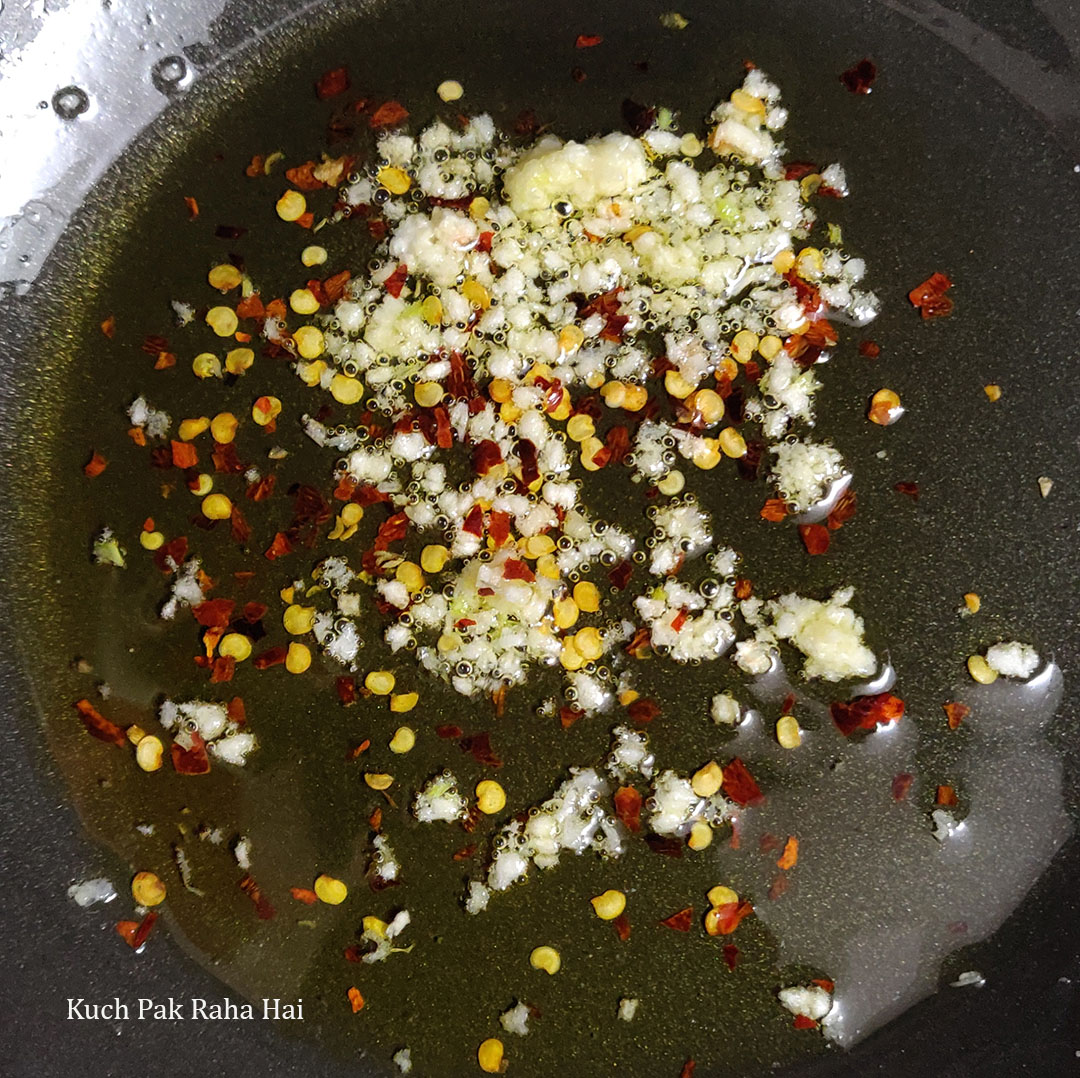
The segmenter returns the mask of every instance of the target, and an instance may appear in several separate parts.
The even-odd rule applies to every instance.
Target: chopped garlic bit
[[[74,883],[67,890],[68,897],[83,909],[96,904],[107,904],[116,898],[116,891],[112,884],[107,878],[101,877]]]
[[[1040,662],[1039,654],[1031,645],[1015,641],[995,644],[988,648],[985,656],[986,662],[990,669],[1002,676],[1020,679],[1027,679],[1037,670]]]
[[[516,1001],[514,1005],[500,1015],[500,1023],[506,1032],[524,1036],[529,1032],[528,1023],[531,1013],[529,1007],[520,1001]]]
[[[459,793],[456,779],[451,772],[445,771],[431,779],[415,798],[412,811],[420,823],[440,822],[452,822],[464,818],[468,810],[466,798]]]
[[[640,1005],[640,1000],[637,998],[630,998],[624,997],[619,1000],[618,1009],[618,1018],[623,1021],[628,1022],[632,1021],[636,1015]]]
[[[825,1018],[833,1007],[832,995],[823,987],[816,985],[797,986],[780,989],[778,993],[779,1000],[784,1007],[793,1014],[819,1021]]]

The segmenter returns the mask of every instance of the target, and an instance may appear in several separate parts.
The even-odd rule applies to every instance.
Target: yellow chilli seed
[[[571,401],[569,392],[563,387],[558,404],[553,408],[546,409],[553,419],[560,422],[567,420],[571,412]]]
[[[774,359],[782,349],[783,343],[780,337],[770,334],[763,337],[760,341],[758,347],[758,352],[765,360],[770,361]]]
[[[640,697],[640,693],[635,690],[627,689],[619,692],[617,699],[622,707],[628,706]]]
[[[303,194],[294,190],[287,190],[279,199],[276,204],[276,212],[282,220],[290,222],[295,221],[303,215],[307,208],[306,200]]]
[[[441,82],[436,89],[436,93],[443,102],[450,103],[458,100],[464,95],[464,90],[460,81],[449,79]]]
[[[251,640],[244,634],[232,632],[224,635],[218,645],[218,653],[224,657],[230,657],[240,663],[250,657],[252,650]]]
[[[339,373],[334,375],[330,383],[330,393],[338,402],[347,405],[357,404],[363,398],[364,386],[360,380]]]
[[[399,564],[395,571],[395,579],[404,584],[410,594],[414,594],[424,587],[425,581],[421,568],[415,563],[406,561]]]
[[[148,532],[144,531],[140,533],[140,543],[143,548],[147,550],[152,551],[159,549],[164,544],[165,538],[163,533],[159,531],[154,531]]]
[[[320,309],[320,303],[312,291],[306,288],[295,289],[290,295],[289,300],[290,308],[296,313],[303,315],[315,314]]]
[[[682,491],[685,485],[685,477],[681,471],[677,469],[673,469],[658,481],[657,488],[661,494],[668,496],[672,496],[676,495]]]
[[[379,918],[372,915],[367,915],[362,918],[362,930],[380,938],[385,937],[386,931],[389,926],[386,922]]]
[[[795,254],[791,249],[787,249],[778,253],[774,258],[772,264],[774,269],[777,273],[782,274],[789,272],[795,265]]]
[[[234,440],[239,423],[235,415],[229,412],[222,412],[213,418],[210,425],[211,434],[215,442],[226,445]]]
[[[524,552],[527,557],[534,559],[554,552],[556,548],[555,542],[549,535],[543,534],[539,534],[525,539]]]
[[[148,871],[141,871],[134,876],[131,886],[132,895],[136,903],[141,906],[151,907],[159,905],[166,899],[166,884],[155,874]]]
[[[630,245],[637,239],[644,235],[654,230],[647,224],[639,224],[632,227],[621,236],[622,240]]]
[[[598,918],[607,921],[613,920],[621,915],[626,907],[626,897],[624,893],[615,889],[610,889],[589,900]]]
[[[204,497],[209,494],[213,487],[213,477],[207,473],[200,473],[196,478],[195,483],[190,487],[191,493],[197,497]]]
[[[300,377],[303,382],[311,388],[320,384],[323,373],[327,370],[327,366],[325,362],[321,360],[317,360],[309,363],[301,363],[297,365],[297,370]]]
[[[420,308],[420,314],[424,321],[430,325],[435,326],[441,325],[444,311],[443,305],[439,297],[430,295],[422,301]]]
[[[751,359],[759,344],[759,338],[757,334],[748,330],[740,330],[733,338],[730,347],[731,353],[738,363],[745,364]]]
[[[723,781],[723,772],[716,760],[711,760],[697,771],[691,778],[691,786],[695,794],[700,797],[711,797],[721,789]]]
[[[225,263],[214,266],[208,273],[208,283],[214,288],[226,292],[240,285],[243,278],[241,272],[233,265]]]
[[[716,467],[721,458],[718,439],[702,438],[694,450],[692,457],[693,462],[699,469],[710,470]]]
[[[626,386],[622,408],[631,412],[636,412],[641,410],[646,404],[648,400],[648,393],[644,386],[634,384]]]
[[[420,564],[423,570],[429,573],[437,573],[441,571],[449,559],[450,555],[449,549],[440,544],[432,544],[422,548]]]
[[[557,560],[553,555],[542,555],[536,562],[536,572],[547,579],[556,580],[560,579],[560,573]]]
[[[442,401],[445,392],[441,383],[430,381],[417,383],[414,389],[414,397],[418,406],[427,408],[434,407]]]
[[[716,391],[709,389],[703,389],[696,392],[686,400],[686,406],[693,412],[699,415],[706,426],[711,426],[723,419],[725,408],[723,399]]]
[[[353,502],[349,502],[343,508],[340,515],[345,524],[350,527],[358,523],[363,518],[364,512],[363,507],[358,504]]]
[[[414,709],[419,700],[419,696],[417,692],[409,692],[401,694],[392,694],[389,699],[389,704],[391,712],[396,713],[406,713]]]
[[[540,362],[535,362],[528,372],[525,379],[528,384],[535,384],[539,380],[550,382],[554,376],[551,368],[547,364]]]
[[[364,777],[366,783],[372,790],[381,791],[388,789],[393,783],[393,776],[387,773],[379,773],[367,772]]]
[[[664,376],[665,389],[668,394],[676,399],[683,400],[689,396],[694,390],[694,385],[687,380],[676,370],[667,370]]]
[[[969,657],[967,661],[967,668],[970,675],[975,681],[981,684],[991,684],[998,678],[998,672],[991,667],[984,656],[975,654]]]
[[[626,396],[627,386],[621,382],[617,381],[608,381],[601,389],[601,396],[607,406],[614,409],[622,407]]]
[[[698,137],[692,133],[688,133],[680,139],[679,149],[681,154],[688,157],[694,158],[700,155],[704,149],[704,145]]]
[[[824,270],[824,258],[820,250],[811,246],[802,249],[799,253],[796,260],[797,274],[805,279],[813,279],[820,278]]]
[[[475,792],[478,808],[486,815],[492,815],[501,811],[506,805],[506,794],[501,784],[493,780],[483,780],[476,785]]]
[[[784,715],[776,722],[776,737],[779,744],[786,749],[793,749],[800,746],[802,737],[797,719],[792,715]]]
[[[599,470],[599,465],[595,463],[595,458],[600,451],[604,448],[604,443],[599,439],[594,436],[585,439],[581,444],[581,463],[586,470],[593,471]]]
[[[1002,395],[1002,389],[1000,385],[994,384],[988,384],[983,387],[985,394],[990,401],[994,402],[1000,399]]]
[[[485,286],[473,279],[468,279],[461,287],[461,293],[468,301],[472,307],[486,310],[490,305],[490,295]]]
[[[547,945],[542,945],[533,949],[530,955],[530,963],[533,968],[553,975],[557,973],[561,967],[561,956],[555,948]]]
[[[207,496],[203,501],[201,507],[204,516],[211,520],[227,520],[231,517],[232,504],[229,498],[223,494],[218,493]]]
[[[552,607],[553,619],[557,628],[562,629],[570,628],[577,622],[579,615],[579,609],[577,604],[571,597],[562,597],[554,600]]]
[[[179,424],[178,431],[179,440],[187,442],[191,441],[210,428],[210,419],[204,416],[202,417],[185,419]]]
[[[584,331],[577,325],[571,324],[562,328],[559,334],[558,341],[560,352],[566,355],[572,354],[578,350],[584,342],[585,338]]]
[[[378,183],[392,194],[399,195],[407,193],[412,185],[412,180],[404,170],[395,166],[384,166],[377,171],[376,178]]]
[[[304,248],[301,254],[301,261],[304,266],[309,268],[326,263],[328,256],[328,252],[321,246],[315,245],[311,245]]]
[[[494,402],[502,404],[509,402],[512,397],[514,387],[508,380],[500,378],[494,378],[489,385],[489,395]]]
[[[731,888],[723,885],[716,885],[707,892],[707,898],[713,908],[739,902],[738,893]]]
[[[981,599],[978,593],[965,593],[963,597],[966,608],[970,614],[978,613],[981,607]]]
[[[584,414],[576,414],[569,419],[566,428],[567,436],[573,441],[579,443],[595,434],[595,424],[591,416]]]
[[[461,640],[455,633],[442,633],[438,639],[436,646],[438,651],[443,654],[449,654],[458,649],[461,645]]]
[[[136,760],[139,767],[146,772],[153,772],[162,768],[163,752],[163,745],[160,739],[153,735],[147,735],[140,740],[136,747]]]
[[[312,654],[307,645],[294,641],[289,644],[286,654],[285,665],[288,672],[294,674],[302,674],[311,666]]]
[[[574,638],[576,650],[588,661],[594,661],[600,658],[604,652],[603,639],[599,630],[595,627],[589,626],[578,631]]]
[[[195,356],[192,362],[192,370],[196,377],[203,379],[222,376],[222,370],[221,363],[217,356],[211,353],[205,352]]]
[[[392,692],[396,682],[394,674],[389,671],[382,670],[380,671],[371,671],[366,675],[364,683],[366,688],[375,695],[388,695]]]
[[[228,337],[235,333],[238,326],[238,318],[233,308],[222,306],[216,306],[209,309],[205,317],[206,322],[218,337]]]
[[[486,217],[492,207],[489,199],[483,196],[476,196],[470,201],[468,209],[470,218],[475,221],[479,221]]]
[[[279,598],[284,602],[288,604],[292,603],[294,599],[296,588],[291,585],[283,588],[279,591]]]
[[[747,455],[747,444],[742,434],[735,427],[727,427],[720,432],[717,438],[718,445],[722,453],[729,458],[737,459]]]
[[[761,98],[756,97],[741,89],[736,89],[730,96],[730,102],[738,110],[751,115],[764,116],[766,112],[765,103]]]
[[[252,417],[255,423],[260,426],[267,426],[279,416],[282,410],[282,403],[279,398],[271,396],[262,396],[257,398],[252,407]]]
[[[397,729],[390,741],[388,746],[391,752],[401,755],[405,754],[411,751],[415,745],[416,741],[416,736],[414,731],[410,727],[402,726]]]
[[[480,1069],[486,1073],[500,1074],[505,1068],[504,1047],[501,1041],[496,1038],[488,1038],[481,1043],[477,1051],[477,1058]]]
[[[298,327],[293,336],[294,342],[300,356],[305,359],[316,359],[324,352],[324,335],[317,327],[309,325]]]
[[[564,669],[572,672],[580,669],[586,661],[574,644],[573,638],[567,638],[563,642],[559,658],[560,663]]]
[[[251,348],[241,347],[229,351],[226,355],[225,366],[228,373],[236,375],[241,375],[251,368],[254,362],[254,352]]]
[[[300,636],[312,631],[316,615],[315,607],[307,607],[297,604],[292,604],[285,609],[283,616],[283,626],[289,635]]]
[[[574,600],[582,612],[591,613],[598,611],[600,606],[600,594],[596,585],[588,581],[581,581],[574,586],[573,593]]]
[[[705,820],[697,820],[692,825],[687,840],[688,847],[694,851],[699,851],[708,847],[713,842],[713,829]]]
[[[347,885],[342,881],[325,874],[318,876],[314,883],[314,888],[316,895],[323,903],[333,905],[341,904],[347,896],[348,892]]]

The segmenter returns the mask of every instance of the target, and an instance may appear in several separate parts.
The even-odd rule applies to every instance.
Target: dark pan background
[[[1056,639],[1068,686],[1077,685],[1077,544],[1080,408],[1075,390],[1080,252],[1074,161],[1080,161],[1080,101],[1075,65],[1080,49],[1080,17],[1069,3],[896,3],[886,0],[696,3],[656,0],[582,8],[570,2],[469,4],[455,0],[439,9],[440,63],[408,39],[429,4],[400,5],[401,55],[378,61],[379,70],[401,69],[400,96],[452,75],[478,90],[470,105],[484,105],[483,83],[530,81],[539,100],[567,122],[577,106],[568,68],[579,61],[592,72],[579,94],[590,124],[618,125],[618,80],[599,57],[576,58],[571,45],[577,32],[603,32],[623,72],[638,52],[653,61],[652,81],[625,84],[627,90],[677,104],[680,81],[708,69],[711,50],[731,53],[734,39],[776,76],[800,117],[800,131],[818,133],[823,151],[848,165],[857,197],[845,216],[888,309],[873,333],[882,338],[911,319],[902,292],[937,268],[959,279],[957,317],[930,336],[905,332],[905,361],[924,372],[910,399],[917,424],[922,404],[956,395],[955,423],[923,431],[904,461],[914,477],[935,479],[945,504],[907,563],[882,550],[881,576],[905,583],[904,603],[919,611],[935,605],[936,590],[975,564],[997,583],[1017,634],[1034,625],[1043,640]],[[0,786],[0,859],[4,880],[0,953],[0,1076],[202,1075],[363,1075],[365,1067],[325,1057],[310,1041],[283,1037],[274,1023],[124,1024],[65,1022],[65,997],[222,997],[222,985],[187,959],[165,932],[138,958],[119,945],[105,918],[80,911],[63,894],[72,876],[98,874],[109,862],[85,839],[59,779],[46,763],[29,683],[12,660],[0,672],[8,727]],[[1080,1074],[1080,889],[1080,846],[1074,837],[1002,932],[975,952],[989,983],[982,990],[943,991],[847,1053],[831,1052],[799,1068],[798,1075],[965,1076]],[[821,80],[866,55],[880,64],[883,108],[838,127],[805,111]],[[45,309],[34,291],[0,310],[4,370],[18,370]],[[679,46],[698,55],[685,69],[665,51],[655,17],[673,6],[693,20]],[[218,27],[223,51],[248,22],[272,21],[283,13],[267,4],[238,6]],[[1067,754],[1067,791],[1075,799],[1078,772],[1072,692],[1053,737]],[[1006,383],[1008,408],[995,413],[996,429],[967,415],[990,380]],[[327,58],[363,69],[363,41],[338,39]],[[11,529],[4,527],[4,582],[19,570]],[[10,438],[16,380],[4,381],[1,415]],[[1044,473],[1058,483],[1045,508],[1029,488]],[[982,486],[1015,492],[1022,481],[1022,497],[979,496]],[[685,94],[687,100],[714,99],[724,84]],[[4,451],[4,468],[26,460]],[[25,475],[3,484],[8,497]]]

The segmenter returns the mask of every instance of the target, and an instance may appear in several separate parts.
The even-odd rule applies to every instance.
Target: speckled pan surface
[[[105,179],[37,281],[1,311],[7,379],[5,571],[12,736],[2,815],[11,885],[3,939],[9,959],[0,1069],[16,1075],[169,1073],[381,1074],[324,1013],[322,978],[295,979],[313,1007],[297,1038],[268,1023],[80,1025],[63,1021],[66,996],[220,997],[215,971],[238,986],[257,984],[269,948],[230,953],[181,918],[186,941],[162,932],[143,956],[126,954],[103,915],[77,911],[62,894],[71,878],[104,872],[122,881],[125,863],[88,840],[70,807],[73,789],[88,828],[126,854],[109,823],[121,796],[98,788],[98,771],[82,768],[64,707],[81,689],[66,667],[71,652],[140,644],[138,631],[110,616],[110,598],[79,561],[96,507],[72,480],[91,440],[84,432],[108,408],[147,383],[136,364],[103,369],[90,332],[106,303],[122,317],[125,290],[160,310],[193,257],[166,232],[166,202],[194,189],[216,219],[229,220],[228,186],[194,164],[220,150],[231,167],[269,138],[304,158],[319,146],[322,121],[310,108],[312,77],[343,61],[372,92],[423,103],[445,75],[466,83],[469,104],[506,118],[531,105],[572,136],[618,126],[623,96],[666,103],[696,118],[737,81],[741,60],[751,57],[778,80],[792,109],[791,154],[842,160],[855,190],[836,216],[870,265],[871,283],[886,305],[872,332],[884,349],[872,375],[848,346],[828,372],[828,397],[820,419],[855,463],[861,510],[836,559],[810,568],[777,549],[755,551],[770,586],[820,590],[842,578],[858,587],[862,605],[889,648],[920,735],[917,766],[929,776],[954,770],[966,744],[940,736],[940,705],[957,683],[957,658],[998,637],[1030,639],[1063,668],[1067,694],[1047,737],[1064,766],[1063,797],[1076,818],[1075,685],[1079,670],[1076,635],[1078,403],[1071,389],[1077,318],[1070,287],[1076,263],[1075,93],[1062,75],[1070,27],[1024,9],[947,11],[934,5],[757,3],[679,6],[692,24],[681,36],[659,30],[658,7],[619,5],[581,15],[572,5],[402,6],[349,15],[304,17],[301,27],[269,36],[259,57],[242,55],[194,86]],[[992,940],[949,957],[941,980],[975,967],[989,978],[983,990],[943,990],[849,1052],[808,1053],[779,1041],[754,1057],[727,1050],[700,1059],[698,1075],[764,1073],[776,1059],[798,1074],[931,1074],[1066,1073],[1072,1059],[1077,967],[1075,878],[1080,852],[1070,840],[1020,910]],[[582,1038],[569,1072],[656,1075],[679,1073],[691,1015],[735,1039],[760,1017],[700,975],[666,1015],[652,1014],[615,1048],[593,1012],[527,1037]],[[348,807],[313,753],[282,783],[282,841],[339,843],[311,802]],[[510,777],[541,759],[545,774],[596,750],[583,734],[569,748],[531,732],[505,742]],[[954,317],[926,326],[906,304],[906,290],[938,268],[954,278]],[[469,1013],[446,972],[431,971],[433,1017],[398,1012],[403,1028],[451,1029]],[[884,437],[861,420],[864,398],[882,383],[900,388],[909,414]],[[549,887],[529,915],[555,918],[562,903],[607,883],[583,864]],[[877,61],[881,78],[867,100],[843,93],[835,75],[863,55]],[[1017,815],[1050,795],[1024,782],[1031,755],[1019,744],[1015,769],[996,772],[1016,785]],[[285,985],[305,960],[275,939],[275,973]],[[955,617],[960,593],[973,588],[984,597],[983,620]],[[519,1073],[556,1073],[557,1044],[548,1043]],[[606,45],[584,57],[572,48],[577,32],[603,33]],[[297,716],[319,718],[319,703],[294,690],[287,701]],[[916,507],[890,489],[898,479],[917,479],[923,494]],[[991,407],[981,391],[987,381],[1003,385],[1004,399]],[[676,727],[655,736],[676,752],[683,739]],[[215,956],[201,968],[183,952],[203,948]],[[1040,499],[1035,478],[1054,477],[1052,496]],[[592,958],[599,984],[614,971],[602,958]],[[983,65],[963,56],[948,40],[974,47]],[[693,684],[668,689],[701,706]],[[973,19],[991,35],[980,41],[961,19]],[[576,64],[589,74],[580,85],[569,77]],[[761,966],[772,954],[762,935]]]

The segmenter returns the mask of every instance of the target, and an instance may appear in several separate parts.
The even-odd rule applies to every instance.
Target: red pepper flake
[[[317,166],[316,161],[310,160],[302,164],[285,170],[285,177],[291,185],[301,191],[310,192],[322,189],[327,184],[315,177],[314,170]]]
[[[88,700],[84,698],[75,702],[74,706],[78,712],[83,723],[89,733],[99,740],[122,747],[126,744],[127,739],[123,729],[100,714]]]
[[[688,932],[691,926],[693,917],[693,906],[688,906],[674,914],[660,921],[661,925],[680,932]]]
[[[466,532],[475,536],[480,537],[483,533],[483,511],[480,505],[477,504],[472,507],[462,523],[462,531]]]
[[[678,632],[684,627],[689,615],[685,607],[680,610],[672,620],[671,627],[673,631]]]
[[[918,501],[920,492],[919,484],[914,481],[901,481],[894,484],[893,489],[897,492],[909,497],[916,502]]]
[[[854,517],[857,507],[857,497],[855,491],[849,489],[842,494],[828,515],[826,523],[829,530],[837,530]]]
[[[575,47],[579,49],[583,49],[595,47],[601,44],[604,40],[601,35],[593,35],[581,34],[576,37]]]
[[[871,339],[860,341],[858,348],[860,354],[867,358],[876,359],[880,355],[881,349],[880,345],[875,341]]]
[[[350,761],[358,759],[361,756],[370,748],[371,744],[370,739],[366,738],[347,753],[346,760]],[[381,813],[376,820],[374,812],[370,821],[373,830],[379,830],[375,825],[375,821],[381,824]]]
[[[485,231],[480,233],[475,248],[475,250],[481,253],[490,253],[494,236],[494,231]]]
[[[199,206],[197,200],[193,197],[185,196],[183,200],[188,210],[189,218],[191,220],[195,220],[199,215]]]
[[[386,280],[384,286],[387,292],[394,298],[399,298],[407,280],[408,272],[407,266],[403,263],[400,263]]]
[[[258,293],[255,292],[250,295],[240,300],[237,304],[235,309],[238,317],[243,318],[259,319],[264,318],[266,314],[266,310]]]
[[[617,817],[630,832],[639,833],[641,829],[640,815],[642,804],[642,797],[639,791],[631,786],[621,786],[614,795],[614,804]]]
[[[255,905],[258,917],[262,920],[268,920],[273,918],[276,912],[271,903],[266,899],[257,883],[251,875],[246,875],[239,883],[240,888],[251,900]]]
[[[116,923],[116,930],[118,934],[133,950],[137,951],[145,944],[158,917],[157,912],[149,911],[141,922],[129,921],[121,921]]]
[[[740,959],[740,949],[734,944],[730,943],[723,946],[723,957],[730,971],[734,971]]]
[[[345,65],[338,68],[328,70],[321,75],[315,85],[316,96],[320,100],[326,100],[349,90],[350,84],[348,69]]]
[[[776,901],[788,890],[789,882],[788,878],[782,874],[778,874],[772,882],[767,893],[770,901]]]
[[[98,451],[94,450],[90,459],[83,467],[84,474],[90,478],[94,478],[98,476],[106,469],[108,462],[104,455]]]
[[[268,608],[265,604],[253,601],[246,603],[243,609],[243,618],[251,624],[255,624],[268,613]]]
[[[805,524],[798,526],[799,534],[808,553],[813,556],[823,554],[828,551],[831,540],[828,528],[820,524]]]
[[[503,462],[502,452],[498,444],[491,439],[483,439],[475,445],[472,452],[472,466],[478,476],[484,476]]]
[[[573,81],[580,84],[587,80],[587,74],[582,68],[575,66],[571,68],[570,74]]]
[[[407,109],[396,100],[390,100],[379,106],[372,114],[369,121],[372,128],[376,129],[393,127],[402,124],[409,116]]]
[[[807,1016],[799,1014],[795,1016],[793,1022],[794,1028],[800,1030],[815,1029],[818,1025],[817,1021]]]
[[[363,956],[366,949],[359,944],[352,944],[344,949],[343,956],[348,962],[357,963],[363,961]]]
[[[628,915],[624,911],[613,920],[612,924],[618,937],[621,942],[625,942],[630,938],[631,932],[631,926]]]
[[[961,702],[949,702],[942,705],[946,714],[948,726],[950,730],[956,730],[971,710],[968,706]]]
[[[608,578],[613,588],[619,591],[623,590],[628,585],[633,573],[633,566],[632,562],[628,560],[624,560],[613,568],[608,574]]]
[[[172,462],[173,466],[182,469],[196,467],[198,463],[198,452],[196,447],[190,443],[173,440],[170,443]]]
[[[743,806],[756,804],[763,800],[762,792],[744,762],[736,756],[723,769],[723,782],[722,787],[724,794],[738,805]]]
[[[735,598],[741,601],[750,598],[753,592],[753,584],[749,578],[736,578],[734,590]]]
[[[180,536],[166,544],[154,553],[154,561],[158,568],[167,575],[172,573],[185,559],[187,555],[188,542],[186,537]]]
[[[811,981],[811,984],[822,988],[831,995],[835,989],[835,985],[832,980],[823,978],[816,978]]]
[[[623,119],[632,134],[637,137],[641,137],[651,128],[656,119],[656,109],[652,107],[647,107],[634,102],[631,98],[627,98],[622,101],[621,111]]]
[[[232,619],[235,606],[235,600],[220,598],[218,599],[206,600],[191,608],[193,615],[198,623],[204,627],[212,629],[218,628],[223,629],[227,627]]]
[[[363,995],[357,987],[353,986],[347,990],[347,997],[350,1003],[352,1011],[355,1014],[360,1012],[366,1004]]]
[[[245,465],[240,461],[236,447],[233,443],[222,444],[215,442],[212,454],[212,459],[216,471],[231,474],[238,474],[245,471]]]
[[[786,842],[781,856],[777,862],[778,867],[786,871],[794,867],[797,863],[799,850],[799,840],[794,836],[789,836]]]
[[[263,670],[274,666],[283,664],[286,660],[287,650],[284,646],[273,646],[260,654],[253,659],[253,665],[256,670]]]
[[[292,887],[290,890],[291,896],[296,900],[310,906],[314,904],[319,900],[315,892],[306,888]]]
[[[716,931],[710,934],[732,934],[744,918],[754,911],[752,904],[746,901],[740,902],[736,901],[719,905],[711,912],[715,915],[708,919],[713,922]]]
[[[535,581],[536,578],[534,573],[525,562],[519,559],[512,558],[508,558],[504,564],[503,571],[504,578],[511,580],[522,580],[530,583]]]
[[[232,505],[230,512],[230,532],[234,541],[242,545],[247,543],[251,536],[252,530],[241,510],[236,505]]]
[[[229,720],[243,726],[246,722],[246,709],[242,698],[238,696],[234,696],[227,704],[227,713]]]
[[[295,223],[302,228],[307,229],[313,228],[314,220],[314,216],[311,211],[307,211],[297,218]]]
[[[214,658],[212,665],[210,683],[226,683],[233,679],[235,672],[236,661],[234,657],[230,656]]]
[[[170,755],[174,769],[177,773],[187,775],[201,775],[210,772],[210,763],[204,740],[197,731],[191,731],[187,734],[191,742],[190,748],[186,749],[175,742],[171,745]]]
[[[640,660],[648,657],[650,652],[651,638],[650,630],[647,628],[639,628],[624,649],[627,654],[636,659]]]
[[[683,858],[684,844],[676,838],[652,834],[648,834],[645,838],[645,842],[653,852],[675,858]]]
[[[880,724],[886,725],[897,721],[904,715],[905,705],[901,699],[888,693],[859,696],[850,701],[841,701],[833,702],[830,709],[833,721],[844,736],[849,736],[857,729],[873,730]]]
[[[559,714],[560,722],[563,729],[568,729],[578,721],[584,717],[585,712],[570,705],[563,705],[560,709]]]
[[[443,739],[457,739],[462,737],[463,732],[459,726],[452,724],[445,724],[436,727],[435,732],[437,736]]]
[[[293,548],[288,536],[281,532],[277,532],[274,537],[270,545],[264,553],[265,558],[272,561],[284,556],[292,552]]]
[[[950,785],[938,785],[936,792],[936,804],[945,807],[951,807],[958,804],[958,798],[955,789]]]
[[[680,1072],[680,1078],[693,1078],[696,1068],[696,1061],[692,1058],[685,1061]]]
[[[868,59],[863,59],[841,74],[840,79],[849,91],[856,94],[870,94],[872,90],[872,85],[877,75],[876,66]]]
[[[633,722],[641,724],[652,722],[660,713],[661,709],[654,699],[646,697],[639,697],[629,704],[627,708],[627,714]]]
[[[336,690],[340,703],[344,706],[351,706],[356,702],[358,694],[356,681],[354,677],[346,675],[336,678]]]
[[[522,480],[526,486],[532,486],[540,477],[535,443],[528,439],[519,439],[516,446],[518,456],[521,464],[522,474]]]
[[[507,513],[495,510],[489,514],[488,527],[488,536],[495,543],[496,547],[501,547],[509,540],[510,532],[511,516]]]
[[[478,846],[474,843],[466,846],[452,853],[452,860],[459,862],[471,858],[475,853]]]
[[[953,311],[953,301],[944,294],[952,285],[952,281],[944,274],[936,272],[923,282],[910,291],[908,297],[913,306],[919,309],[923,319],[947,316]]]
[[[785,167],[785,174],[784,178],[787,180],[799,180],[807,176],[818,172],[818,166],[812,162],[800,161],[798,162],[790,162]]]
[[[114,339],[116,330],[116,319],[114,315],[110,314],[100,324],[100,328],[103,334],[109,339]]]
[[[503,762],[495,753],[492,747],[489,732],[483,732],[466,736],[460,740],[459,745],[462,751],[470,753],[476,762],[482,765],[498,768],[502,766]]]
[[[787,505],[782,499],[776,498],[769,498],[764,504],[760,512],[761,518],[772,522],[779,522],[785,519],[788,515],[789,511]]]
[[[909,793],[913,783],[913,775],[909,773],[903,772],[897,774],[893,779],[891,785],[891,795],[894,801],[899,802],[905,800]]]

